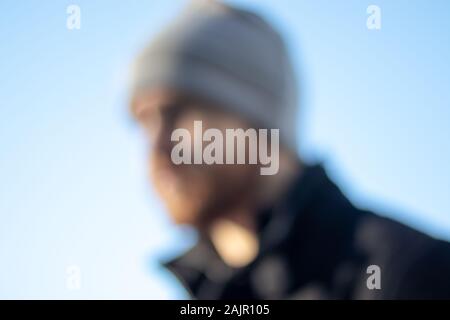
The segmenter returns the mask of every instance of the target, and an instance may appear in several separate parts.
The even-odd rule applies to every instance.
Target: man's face
[[[149,164],[151,180],[156,190],[166,205],[172,218],[176,223],[193,225],[199,227],[206,225],[223,211],[236,204],[242,199],[247,199],[258,176],[259,169],[255,165],[205,164],[185,164],[175,165],[171,159],[171,152],[174,145],[179,142],[171,142],[171,133],[178,128],[183,128],[188,130],[191,136],[191,149],[193,155],[194,127],[194,121],[202,121],[203,132],[209,128],[219,129],[225,138],[225,129],[249,128],[249,124],[237,117],[214,108],[206,103],[171,90],[157,90],[136,96],[132,107],[134,115],[145,131],[150,143],[150,153]],[[210,142],[202,142],[205,147]]]

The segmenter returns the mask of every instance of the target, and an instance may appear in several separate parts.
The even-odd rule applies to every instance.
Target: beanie
[[[193,1],[161,32],[156,36],[137,58],[133,67],[131,90],[132,96],[140,91],[163,86],[174,88],[209,99],[229,111],[239,115],[263,128],[275,128],[280,130],[280,142],[292,150],[296,150],[297,85],[293,68],[285,44],[279,34],[262,18],[255,13],[215,1]]]

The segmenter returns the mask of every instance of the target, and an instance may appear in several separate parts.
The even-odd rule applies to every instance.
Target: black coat
[[[240,269],[232,269],[222,262],[208,239],[202,239],[184,255],[165,264],[178,278],[192,296],[199,299],[383,299],[450,298],[450,244],[433,238],[392,220],[355,208],[328,177],[321,166],[306,167],[289,193],[280,203],[260,215],[260,251],[256,259],[249,265]]]

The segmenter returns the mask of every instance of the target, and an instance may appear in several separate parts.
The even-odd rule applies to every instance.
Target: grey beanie
[[[136,60],[133,70],[131,94],[144,90],[164,86],[175,88],[210,99],[230,111],[238,114],[262,128],[273,128],[280,129],[280,142],[293,151],[297,150],[296,135],[297,85],[293,68],[284,43],[279,34],[266,22],[256,14],[215,1],[195,1],[185,8],[174,21],[155,38]]]

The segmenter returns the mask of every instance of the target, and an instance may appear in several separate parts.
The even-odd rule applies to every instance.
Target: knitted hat
[[[261,128],[279,128],[281,143],[296,151],[296,131],[297,85],[293,68],[284,43],[279,34],[264,20],[254,13],[215,1],[195,1],[185,8],[166,29],[161,32],[137,58],[133,70],[131,94],[135,94],[140,91],[165,86],[178,89],[206,98],[256,124]]]

